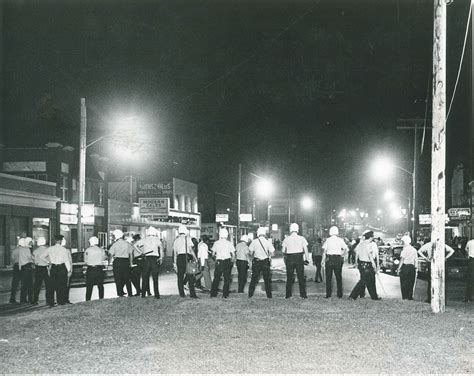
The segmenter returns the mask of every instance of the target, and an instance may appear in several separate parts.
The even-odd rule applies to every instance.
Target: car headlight
[[[394,264],[397,265],[401,262],[398,260],[394,260]]]

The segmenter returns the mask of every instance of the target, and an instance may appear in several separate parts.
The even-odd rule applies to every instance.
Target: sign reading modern
[[[164,217],[167,217],[169,212],[169,198],[157,197],[153,198],[139,198],[140,215],[143,216]]]

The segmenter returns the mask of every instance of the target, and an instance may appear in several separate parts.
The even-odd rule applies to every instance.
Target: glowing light
[[[301,204],[302,208],[307,210],[312,208],[313,206],[313,201],[312,199],[308,197],[304,197],[301,201]]]
[[[262,197],[267,197],[271,196],[274,190],[274,186],[272,182],[270,180],[264,179],[259,179],[256,184],[256,190],[258,195]]]

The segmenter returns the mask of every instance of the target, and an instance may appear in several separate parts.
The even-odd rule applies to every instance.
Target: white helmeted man
[[[304,299],[307,298],[305,278],[304,275],[304,265],[309,262],[308,243],[306,239],[302,236],[298,235],[299,227],[297,223],[292,223],[290,226],[290,235],[285,238],[282,244],[282,251],[286,258],[286,274],[287,278],[286,285],[286,293],[285,298],[291,298],[294,279],[294,272],[296,268],[296,271],[299,285],[300,297]]]
[[[195,290],[195,276],[190,274],[186,276],[186,267],[188,260],[191,260],[195,258],[193,250],[193,243],[191,239],[187,234],[187,227],[181,224],[178,229],[178,235],[173,244],[173,252],[174,268],[177,274],[177,283],[180,297],[185,297],[184,286],[184,280],[187,279],[191,298],[197,298]]]
[[[209,245],[210,241],[209,237],[204,235],[198,245],[198,257],[200,264],[200,269],[202,274],[202,278],[204,278],[205,285],[207,291],[210,291],[212,284],[212,280],[210,275],[209,254]]]
[[[142,250],[145,255],[145,260],[142,272],[142,282],[141,295],[144,299],[146,297],[146,293],[149,289],[150,273],[153,278],[154,294],[156,299],[160,299],[158,279],[160,265],[162,264],[164,255],[162,244],[159,237],[160,234],[158,230],[150,226],[146,231],[146,237],[136,242],[135,245],[138,249]]]
[[[267,298],[272,298],[271,275],[271,257],[275,251],[272,242],[265,237],[266,233],[265,228],[261,227],[257,231],[257,238],[252,241],[249,247],[249,252],[252,257],[253,255],[252,266],[252,275],[248,293],[248,297],[251,298],[260,279],[260,275],[263,275],[264,282]]]
[[[104,269],[104,262],[106,258],[105,250],[99,246],[99,240],[96,236],[92,236],[89,240],[90,246],[85,250],[84,255],[84,262],[87,267],[86,274],[86,301],[91,300],[93,286],[97,284],[99,299],[104,299],[104,286],[103,286],[105,274]]]
[[[418,254],[416,250],[411,244],[411,237],[405,234],[401,239],[403,245],[403,249],[400,255],[400,262],[398,267],[397,272],[400,276],[400,282],[402,297],[403,300],[413,300],[413,288],[415,281],[416,273],[415,269],[417,264],[417,256]]]
[[[210,296],[212,297],[216,297],[221,277],[224,276],[223,298],[228,298],[230,288],[231,276],[231,272],[235,255],[235,249],[232,243],[228,239],[228,230],[222,227],[219,231],[219,239],[214,244],[212,248],[213,254],[216,259],[216,264]]]
[[[120,229],[115,229],[113,233],[115,241],[109,250],[109,255],[113,257],[113,271],[117,294],[120,298],[124,296],[123,287],[125,284],[129,298],[133,295],[131,284],[131,275],[130,271],[133,264],[133,249],[130,243],[123,238],[124,234]]]
[[[325,298],[330,298],[332,294],[332,277],[333,271],[335,276],[337,285],[337,297],[341,299],[343,295],[342,278],[342,268],[343,266],[345,253],[348,252],[348,248],[345,242],[338,236],[339,232],[337,226],[332,226],[329,230],[329,234],[330,236],[323,245],[323,251],[322,264],[325,265],[326,273],[326,294]]]
[[[38,304],[38,299],[41,288],[44,280],[46,294],[46,304],[49,305],[54,304],[54,300],[52,300],[48,264],[46,261],[41,258],[44,254],[47,249],[45,237],[40,236],[37,240],[37,248],[33,252],[33,257],[35,265],[34,291],[33,296],[33,304]]]
[[[249,267],[249,240],[248,235],[242,235],[242,236],[236,246],[236,265],[238,273],[238,293],[243,293],[247,282],[248,271]]]

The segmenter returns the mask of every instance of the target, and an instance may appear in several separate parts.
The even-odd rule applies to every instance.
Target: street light
[[[390,177],[393,173],[395,169],[397,169],[409,175],[412,181],[412,196],[411,201],[409,206],[410,208],[409,212],[414,219],[412,229],[412,239],[416,241],[416,215],[417,217],[416,208],[416,173],[414,168],[413,172],[406,169],[395,164],[388,158],[383,157],[376,159],[373,163],[373,167],[372,171],[375,178],[386,178]]]
[[[301,205],[303,209],[308,210],[312,208],[313,206],[313,201],[312,199],[308,197],[304,197],[301,201]]]
[[[407,231],[410,232],[410,216],[411,200],[409,196],[408,197],[397,192],[395,192],[391,190],[387,190],[384,194],[384,198],[386,201],[390,201],[394,199],[395,196],[401,197],[407,201],[407,207],[408,205],[407,212]]]

